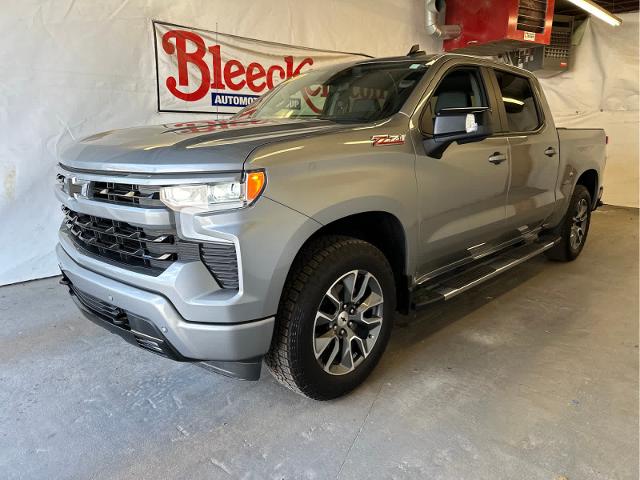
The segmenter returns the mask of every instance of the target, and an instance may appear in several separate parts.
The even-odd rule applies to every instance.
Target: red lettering
[[[303,68],[308,65],[309,67],[313,66],[314,62],[312,58],[308,57],[304,59],[303,60],[294,71],[293,76],[296,76],[300,74],[302,68]]]
[[[178,98],[185,101],[196,101],[202,99],[209,92],[210,74],[208,67],[203,59],[206,52],[206,47],[202,38],[198,35],[192,32],[175,30],[171,30],[164,35],[162,39],[162,46],[164,51],[170,55],[176,53],[177,57],[178,73],[178,80],[171,76],[166,79],[166,86],[171,93]],[[196,90],[192,92],[184,92],[178,89],[178,85],[183,86],[189,86],[189,78],[188,65],[193,64],[200,71],[201,77],[200,84]],[[196,45],[196,50],[193,52],[187,52],[187,40]],[[175,40],[175,46],[171,43],[171,39]]]
[[[224,79],[227,86],[232,90],[238,91],[242,89],[246,85],[246,80],[244,79],[237,83],[233,82],[235,78],[245,75],[245,69],[243,65],[237,60],[230,60],[225,64],[224,71]]]
[[[305,102],[310,109],[314,112],[318,114],[322,114],[322,109],[316,106],[313,101],[311,97],[316,97],[319,95],[323,98],[327,98],[329,89],[327,85],[322,85],[314,89],[311,87],[305,87],[302,91],[302,96]],[[324,104],[324,102],[321,103]]]
[[[279,71],[279,76],[282,81],[286,78],[285,69],[277,65],[273,65],[268,69],[267,73],[267,77],[266,81],[268,89],[273,89],[275,85],[274,82],[274,75],[276,71]]]
[[[201,121],[199,122],[186,122],[176,123],[170,126],[175,128],[174,133],[182,134],[193,133],[207,133],[212,131],[216,129],[218,122],[214,121]]]
[[[256,81],[262,79],[266,76],[266,72],[263,66],[259,64],[254,62],[249,64],[247,68],[246,78],[247,86],[254,92],[258,93],[263,91],[266,85],[266,81],[261,82],[260,85],[256,84]]]
[[[208,133],[216,131],[216,130],[237,127],[241,128],[248,125],[256,125],[266,123],[262,120],[252,120],[248,121],[243,121],[239,122],[235,121],[230,122],[226,121],[211,121],[189,122],[177,123],[166,126],[172,130],[167,130],[172,133],[180,135],[203,133]]]
[[[226,62],[223,59],[220,45],[207,46],[201,36],[194,32],[181,30],[170,30],[162,36],[162,48],[166,54],[175,56],[178,71],[176,76],[167,76],[165,84],[171,94],[184,101],[197,101],[203,98],[212,90],[226,90],[239,91],[247,89],[258,94],[273,88],[282,81],[300,74],[303,68],[314,65],[314,60],[310,57],[305,57],[296,65],[294,57],[290,55],[282,58],[284,65],[272,65],[267,68],[259,62],[253,62],[246,66],[236,59],[232,59]],[[309,90],[306,96],[316,96],[319,92]],[[211,54],[210,65],[205,57],[209,52]],[[190,85],[195,77],[197,85]]]
[[[320,85],[315,89],[313,89],[313,88],[309,86],[305,87],[305,90],[307,94],[314,97],[320,94],[323,98],[328,96],[328,86],[326,85]]]
[[[212,55],[213,59],[212,60],[213,82],[211,84],[211,88],[217,90],[224,90],[226,86],[222,82],[222,62],[220,50],[220,45],[217,45],[209,47],[209,51]]]
[[[257,108],[250,108],[245,110],[244,110],[240,113],[237,116],[238,119],[249,117],[253,115],[257,110]]]
[[[295,69],[293,68],[294,60],[293,56],[285,56],[285,60],[287,71],[287,79],[296,76],[300,74],[302,68],[307,65],[312,66],[314,62],[312,58],[308,57],[304,58],[301,62]]]

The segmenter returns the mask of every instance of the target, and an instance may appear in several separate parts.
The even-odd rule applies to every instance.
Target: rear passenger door
[[[508,139],[509,147],[510,176],[506,212],[506,223],[515,235],[537,229],[553,211],[555,200],[555,192],[559,163],[559,148],[557,132],[552,119],[545,119],[537,84],[526,76],[516,74],[509,70],[493,69],[494,79],[502,122],[504,130],[503,135]]]

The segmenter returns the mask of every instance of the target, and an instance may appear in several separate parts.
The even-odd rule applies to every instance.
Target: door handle
[[[556,155],[556,150],[552,147],[548,147],[544,152],[545,155],[549,157],[554,157],[552,156]]]
[[[496,152],[488,158],[489,162],[495,165],[498,165],[507,160],[507,156],[506,155],[499,152]]]

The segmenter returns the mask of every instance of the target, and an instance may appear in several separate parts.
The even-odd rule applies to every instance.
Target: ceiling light
[[[601,20],[613,26],[618,26],[622,24],[622,20],[618,17],[607,10],[603,8],[591,0],[569,0],[569,2],[582,9]]]

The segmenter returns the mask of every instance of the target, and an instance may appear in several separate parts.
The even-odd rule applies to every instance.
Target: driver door
[[[448,69],[433,81],[438,84],[424,106],[417,123],[420,127],[420,139],[416,143],[416,174],[419,202],[420,261],[419,280],[425,280],[449,267],[482,255],[500,243],[506,232],[506,208],[509,176],[508,139],[501,137],[494,137],[491,132],[483,138],[460,139],[449,144],[438,159],[429,148],[430,142],[437,141],[443,129],[438,117],[459,111],[469,111],[473,107],[484,112],[482,116],[490,132],[500,131],[499,118],[493,91],[488,88],[492,84],[485,69],[473,66],[457,66]]]

